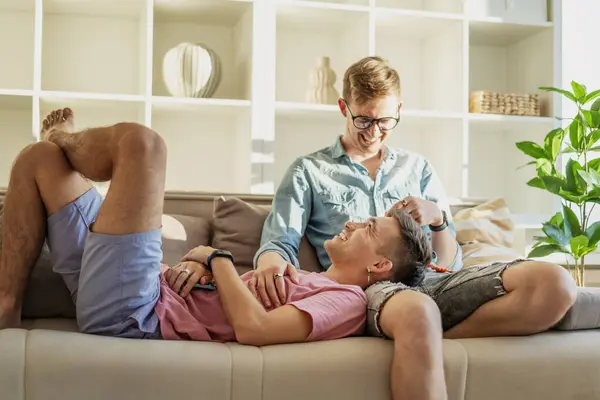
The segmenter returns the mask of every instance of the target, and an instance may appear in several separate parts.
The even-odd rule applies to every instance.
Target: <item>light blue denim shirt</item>
[[[325,241],[332,238],[343,230],[347,221],[364,221],[373,216],[382,216],[395,204],[407,196],[415,196],[436,202],[448,214],[450,232],[457,236],[444,189],[435,171],[425,158],[409,151],[385,147],[384,158],[374,181],[365,166],[350,159],[341,144],[341,135],[333,145],[299,158],[289,167],[274,196],[272,210],[265,221],[261,239],[261,246],[254,258],[254,268],[261,253],[273,251],[279,253],[284,259],[299,268],[298,251],[303,234],[316,249],[318,258],[324,270],[332,264],[323,245]],[[449,269],[456,270],[462,269],[462,251],[457,245],[457,252]],[[431,231],[427,226],[423,228],[431,241]],[[437,256],[434,252],[432,260],[437,261]]]

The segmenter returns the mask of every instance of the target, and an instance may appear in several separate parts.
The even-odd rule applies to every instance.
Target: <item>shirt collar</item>
[[[331,146],[332,158],[339,158],[343,156],[348,156],[342,144],[341,140],[342,136],[341,135],[337,137],[335,143]],[[382,155],[382,161],[384,162],[388,160],[394,160],[396,156],[395,150],[390,148],[386,143],[382,147],[383,154]]]

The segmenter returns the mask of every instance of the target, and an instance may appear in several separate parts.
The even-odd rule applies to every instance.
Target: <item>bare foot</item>
[[[54,110],[47,115],[42,122],[42,127],[40,135],[41,140],[49,140],[50,135],[55,132],[70,133],[74,132],[74,114],[70,108],[63,108],[65,109]]]

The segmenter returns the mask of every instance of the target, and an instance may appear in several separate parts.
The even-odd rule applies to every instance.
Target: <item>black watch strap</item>
[[[222,257],[230,259],[232,263],[234,263],[234,259],[232,253],[228,251],[224,250],[220,250],[216,249],[218,250],[213,251],[207,260],[207,264],[206,266],[208,270],[212,272],[212,267],[211,263],[214,258],[218,257]]]
[[[448,227],[447,215],[445,211],[443,210],[442,209],[443,222],[440,226],[429,225],[429,227],[432,231],[437,232],[442,231]]]

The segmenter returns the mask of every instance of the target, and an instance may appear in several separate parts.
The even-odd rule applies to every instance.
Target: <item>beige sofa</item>
[[[393,352],[392,342],[376,338],[360,337],[315,343],[268,346],[261,348],[232,344],[132,340],[93,336],[79,333],[74,318],[74,309],[62,282],[49,268],[47,254],[43,253],[33,273],[25,301],[23,329],[0,331],[0,400],[152,399],[271,400],[390,399],[390,369]],[[454,400],[568,400],[600,399],[600,330],[574,332],[552,332],[524,338],[499,338],[444,341],[444,355],[449,399]],[[191,246],[211,243],[217,247],[230,247],[239,260],[247,262],[260,236],[259,222],[266,214],[271,200],[269,196],[240,197],[245,203],[218,200],[215,196],[170,193],[165,198],[165,262],[174,262]],[[309,244],[302,242],[301,259],[308,270],[315,267],[315,259]],[[240,272],[250,267],[241,265]]]

